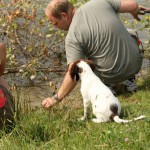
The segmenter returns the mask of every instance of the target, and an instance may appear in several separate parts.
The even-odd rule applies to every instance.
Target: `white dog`
[[[71,78],[74,79],[76,76],[76,80],[79,80],[80,77],[81,81],[81,93],[83,98],[84,110],[84,116],[80,119],[84,120],[87,119],[89,113],[90,105],[91,103],[92,105],[93,113],[96,117],[97,118],[93,118],[92,121],[98,123],[103,122],[114,121],[118,123],[127,123],[134,120],[137,120],[145,118],[145,116],[141,116],[132,120],[124,120],[119,118],[119,115],[121,111],[121,106],[119,101],[117,97],[115,97],[111,91],[105,84],[101,82],[100,78],[95,75],[93,71],[94,69],[94,63],[93,65],[92,61],[86,60],[79,60],[74,63],[70,71]]]

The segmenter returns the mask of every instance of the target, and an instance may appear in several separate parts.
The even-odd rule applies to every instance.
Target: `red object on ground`
[[[0,88],[0,108],[4,107],[6,102],[6,98],[2,90]]]
[[[139,45],[140,47],[141,41],[138,37],[137,43],[138,41],[138,47]]]

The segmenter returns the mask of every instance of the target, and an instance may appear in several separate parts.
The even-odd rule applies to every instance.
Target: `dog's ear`
[[[84,60],[91,68],[93,72],[95,69],[95,65],[93,61],[89,60]]]
[[[79,79],[79,72],[80,74],[83,70],[83,69],[78,67],[77,64],[81,61],[79,60],[77,61],[72,64],[71,65],[70,69],[69,70],[70,75],[73,81],[75,77],[77,82]]]

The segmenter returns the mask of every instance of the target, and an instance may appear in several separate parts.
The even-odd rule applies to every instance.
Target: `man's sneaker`
[[[136,92],[137,88],[137,87],[136,83],[135,78],[131,78],[129,79],[124,81],[123,83],[126,87],[127,91],[132,93]]]

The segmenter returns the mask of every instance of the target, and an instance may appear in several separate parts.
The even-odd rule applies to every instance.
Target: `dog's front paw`
[[[88,117],[84,116],[79,119],[83,121],[87,120],[87,118]]]

